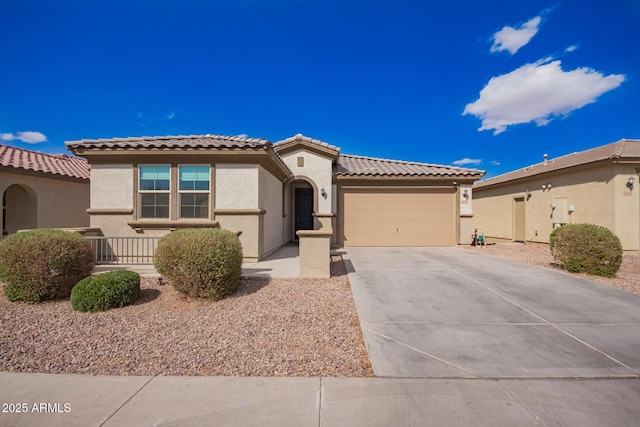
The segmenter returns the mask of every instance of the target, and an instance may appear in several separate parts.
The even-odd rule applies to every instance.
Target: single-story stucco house
[[[542,162],[515,171],[478,182],[474,186],[474,227],[482,229],[489,238],[508,241],[548,243],[553,228],[570,223],[591,223],[606,227],[619,237],[625,251],[638,251],[640,247],[640,199],[639,195],[640,155],[640,140],[624,139],[613,143],[551,159],[545,155]]]
[[[81,140],[66,142],[67,148],[76,155],[86,158],[91,165],[91,201],[89,210],[91,228],[100,228],[104,236],[160,236],[181,227],[219,227],[239,232],[246,260],[259,260],[296,238],[297,230],[322,230],[331,232],[331,244],[342,246],[453,246],[459,243],[468,243],[471,235],[471,185],[485,174],[482,170],[374,158],[341,154],[338,147],[299,134],[293,137],[274,143],[264,139],[214,135],[172,136]]]
[[[0,191],[2,195],[2,237],[22,229],[86,227],[90,224],[89,216],[86,211],[90,202],[90,166],[86,160],[65,155],[51,155],[0,144]]]

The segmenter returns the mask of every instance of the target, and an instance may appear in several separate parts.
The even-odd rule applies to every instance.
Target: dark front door
[[[295,188],[295,233],[299,230],[314,230],[313,209],[313,196],[314,198],[313,188]]]

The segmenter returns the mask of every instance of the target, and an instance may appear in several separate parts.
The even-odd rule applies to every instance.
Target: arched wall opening
[[[315,219],[314,215],[317,211],[318,207],[318,188],[310,178],[297,176],[285,186],[285,219],[288,223],[285,228],[288,232],[285,240],[295,241],[297,238],[296,232],[299,230],[312,230],[316,228]]]
[[[38,206],[37,195],[30,187],[20,184],[12,184],[3,192],[2,203],[2,232],[3,236],[15,233],[19,230],[28,229],[34,229],[38,227],[38,218],[37,214]]]

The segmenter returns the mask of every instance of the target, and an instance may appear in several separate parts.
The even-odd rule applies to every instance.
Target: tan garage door
[[[343,189],[343,225],[345,246],[454,246],[456,242],[455,211],[455,189],[395,189]]]

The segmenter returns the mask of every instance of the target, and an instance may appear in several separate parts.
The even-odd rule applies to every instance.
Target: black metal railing
[[[115,237],[93,236],[86,236],[86,239],[90,241],[95,257],[96,264],[110,264],[114,265],[123,264],[133,264],[138,265],[153,264],[153,256],[160,237]]]

